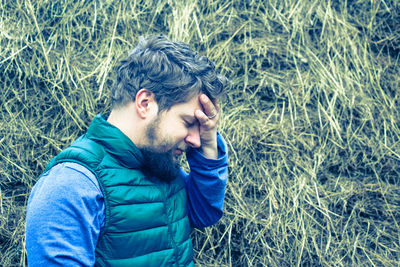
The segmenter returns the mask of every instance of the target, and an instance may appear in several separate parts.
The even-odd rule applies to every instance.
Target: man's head
[[[142,150],[145,160],[143,170],[162,180],[169,181],[175,178],[179,169],[175,158],[183,153],[188,147],[197,148],[201,146],[200,134],[202,126],[198,118],[212,116],[208,114],[217,114],[217,101],[225,92],[226,78],[216,72],[214,64],[205,57],[200,57],[185,44],[171,41],[163,36],[154,36],[146,38],[141,38],[137,47],[131,51],[126,59],[122,61],[118,68],[112,94],[113,100],[113,110],[108,120],[118,127]]]
[[[113,107],[117,108],[125,105],[131,101],[135,101],[137,92],[142,89],[146,89],[152,92],[158,105],[159,112],[168,109],[177,104],[187,102],[196,95],[203,93],[207,95],[212,101],[218,98],[223,94],[226,81],[224,77],[216,72],[214,64],[203,56],[199,56],[184,43],[171,41],[166,36],[152,36],[145,38],[141,37],[137,47],[131,50],[127,58],[123,60],[117,69],[117,73],[112,92]]]

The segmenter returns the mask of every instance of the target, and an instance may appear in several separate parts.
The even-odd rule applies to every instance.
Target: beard
[[[142,169],[143,173],[150,179],[154,177],[161,181],[170,183],[177,178],[180,174],[180,166],[178,162],[173,156],[173,152],[176,148],[176,146],[166,140],[162,140],[159,135],[159,130],[160,116],[157,116],[148,126],[146,130],[146,135],[149,145],[145,146],[140,149],[143,155],[144,161]]]
[[[154,151],[148,148],[142,148],[141,150],[143,155],[144,161],[142,169],[143,173],[150,179],[154,177],[161,181],[169,183],[176,179],[180,173],[180,167],[178,162],[173,158],[172,153],[168,152],[162,153]]]

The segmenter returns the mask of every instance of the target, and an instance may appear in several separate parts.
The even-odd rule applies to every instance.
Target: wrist
[[[215,142],[204,144],[200,147],[200,153],[205,157],[209,159],[218,159],[218,152],[217,143],[215,139]]]

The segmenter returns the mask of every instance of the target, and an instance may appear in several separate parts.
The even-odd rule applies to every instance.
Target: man
[[[52,160],[33,189],[28,202],[26,230],[26,245],[29,266],[193,266],[193,247],[189,236],[191,227],[205,227],[216,223],[222,215],[227,173],[227,146],[217,131],[217,123],[220,116],[218,100],[224,92],[225,79],[215,71],[214,65],[207,58],[198,56],[185,44],[171,41],[164,36],[141,38],[138,45],[119,66],[113,88],[113,108],[108,118],[102,115],[96,116],[86,133]],[[191,171],[188,175],[179,167],[178,159],[185,152]]]

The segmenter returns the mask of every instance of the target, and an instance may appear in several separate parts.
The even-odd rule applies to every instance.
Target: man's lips
[[[178,148],[178,149],[175,150],[175,154],[178,155],[183,155],[181,154],[185,151],[183,150]]]

